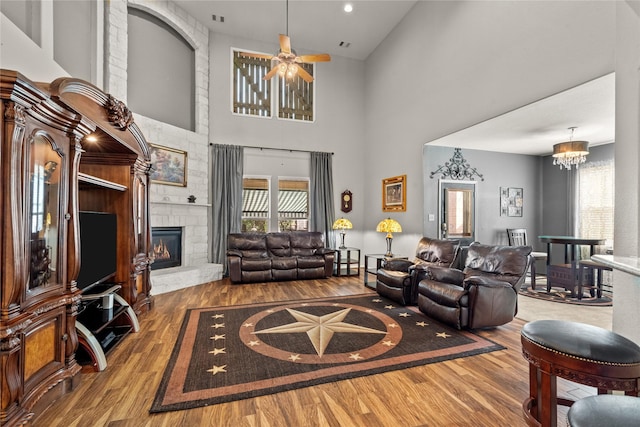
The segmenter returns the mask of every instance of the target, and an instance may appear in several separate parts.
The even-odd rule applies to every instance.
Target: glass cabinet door
[[[51,144],[47,138],[41,135],[36,135],[30,145],[29,176],[29,184],[27,205],[29,210],[29,252],[29,275],[28,290],[33,290],[51,284],[60,282],[57,271],[60,204],[62,158],[60,154],[53,149]]]

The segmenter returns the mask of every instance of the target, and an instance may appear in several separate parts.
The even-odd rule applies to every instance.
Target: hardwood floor
[[[61,427],[82,426],[134,427],[147,426],[455,426],[526,426],[520,407],[528,392],[528,366],[521,355],[520,332],[523,322],[517,319],[503,327],[479,332],[483,336],[505,346],[506,350],[419,367],[310,387],[302,389],[202,408],[157,414],[148,413],[187,308],[358,294],[373,291],[363,287],[362,276],[314,281],[233,285],[226,279],[156,296],[154,309],[140,318],[141,332],[129,335],[108,357],[108,368],[100,373],[83,373],[79,387],[61,398],[33,421],[33,426]],[[559,380],[559,394],[571,395],[575,398],[595,393],[588,388]]]

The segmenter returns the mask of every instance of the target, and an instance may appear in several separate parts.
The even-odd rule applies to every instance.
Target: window
[[[278,109],[278,118],[306,121],[314,121],[314,106],[313,102],[314,98],[314,82],[308,83],[298,76],[293,79],[287,79],[284,77],[278,77],[279,86]],[[300,66],[313,76],[314,68],[313,64],[300,63]]]
[[[265,177],[244,177],[243,182],[243,199],[242,232],[266,232],[277,229],[279,231],[308,231],[309,223],[309,181],[305,178],[277,179],[278,192],[269,192],[271,178]],[[270,206],[277,207],[277,216],[272,219]]]
[[[614,160],[590,162],[578,168],[578,235],[584,238],[595,238],[608,240],[605,245],[608,249],[613,246],[614,228]]]
[[[298,76],[291,79],[277,76],[267,81],[263,79],[273,67],[273,61],[265,58],[258,58],[242,55],[242,51],[232,50],[233,63],[232,67],[233,83],[233,90],[232,111],[238,114],[263,117],[272,117],[272,79],[276,82],[278,118],[302,121],[314,121],[314,82],[308,83]],[[313,76],[315,68],[314,64],[297,64]]]
[[[263,79],[270,69],[271,61],[267,59],[250,57],[242,55],[240,51],[233,51],[233,104],[232,109],[234,113],[248,115],[252,115],[266,117],[271,117],[271,82]]]
[[[269,178],[243,178],[243,195],[242,232],[267,232],[269,228]]]
[[[278,181],[278,227],[279,231],[308,231],[309,209],[309,180],[291,180],[283,179]]]

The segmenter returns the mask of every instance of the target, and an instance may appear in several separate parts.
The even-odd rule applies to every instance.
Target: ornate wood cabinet
[[[147,144],[126,106],[89,84],[75,79],[59,79],[50,84],[36,84],[14,71],[0,69],[0,264],[0,425],[20,425],[51,404],[57,397],[73,389],[79,379],[80,367],[75,359],[78,342],[76,317],[81,306],[82,292],[75,283],[81,268],[79,210],[92,210],[114,214],[117,218],[117,271],[111,280],[122,284],[121,295],[138,314],[152,307],[149,276],[148,168],[149,156]],[[90,144],[88,136],[95,136],[98,142]]]

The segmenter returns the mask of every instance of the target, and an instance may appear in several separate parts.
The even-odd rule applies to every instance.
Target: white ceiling
[[[553,144],[568,140],[571,133],[567,128],[575,126],[574,140],[588,140],[592,146],[613,142],[615,131],[615,76],[611,74],[600,78],[431,142],[428,144],[531,155],[548,155],[552,153]],[[410,10],[417,1],[386,0],[290,0],[288,5],[289,15],[289,34],[292,46],[299,53],[323,53],[361,60],[365,60]],[[196,17],[212,31],[263,42],[272,42],[277,47],[278,34],[287,32],[287,0],[236,0],[232,1],[210,0],[178,0],[175,2],[190,15]],[[353,3],[353,11],[349,15],[343,11],[344,3]],[[340,42],[350,42],[349,48],[339,47]],[[219,22],[222,15],[224,22]],[[217,20],[211,18],[216,14]]]
[[[369,55],[402,19],[417,1],[397,0],[322,0],[290,0],[288,5],[289,19],[289,34],[292,46],[298,53],[324,53],[362,60],[366,59]],[[196,17],[212,31],[229,35],[278,44],[278,35],[287,33],[287,0],[238,0],[232,1],[176,0],[177,4],[192,16]],[[354,6],[351,13],[343,12],[343,6],[349,2]],[[341,42],[351,43],[348,48],[338,46]],[[217,15],[217,21],[213,21],[212,15]],[[220,22],[220,16],[224,16],[224,22]]]
[[[532,155],[552,155],[554,144],[569,140],[571,136],[570,127],[576,126],[573,140],[586,140],[592,146],[614,142],[615,136],[615,75],[612,73],[520,108],[428,143],[433,145]]]

